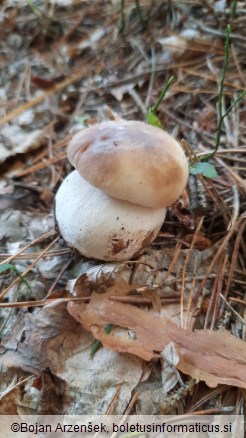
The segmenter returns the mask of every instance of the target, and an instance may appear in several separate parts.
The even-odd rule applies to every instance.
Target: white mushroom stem
[[[109,261],[117,261],[128,260],[137,255],[154,240],[164,220],[166,212],[166,208],[161,208],[155,209],[134,204],[127,201],[123,201],[109,196],[100,190],[91,185],[81,177],[77,171],[75,170],[66,177],[59,189],[56,196],[56,218],[61,234],[68,245],[75,248],[86,257]]]

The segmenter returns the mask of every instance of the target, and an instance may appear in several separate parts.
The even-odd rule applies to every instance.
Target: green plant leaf
[[[15,271],[15,268],[12,264],[8,263],[4,263],[4,264],[0,266],[0,274],[8,270],[10,270]]]
[[[150,108],[147,112],[146,117],[147,123],[153,126],[160,127],[158,128],[163,128],[163,127],[159,119],[155,113],[153,112],[153,108]]]
[[[90,353],[90,354],[91,359],[102,346],[102,344],[99,340],[95,339],[91,346]],[[104,328],[105,332],[108,334],[110,333],[113,327],[112,324],[106,324]]]
[[[214,165],[211,164],[206,162],[198,162],[200,163],[196,163],[191,166],[190,167],[190,174],[194,175],[201,174],[206,177],[209,178],[216,178],[218,174],[214,166]]]
[[[76,119],[76,123],[77,122],[83,126],[88,127],[88,125],[86,121],[90,118],[88,115],[83,115],[85,116],[80,116],[76,117],[75,121]]]
[[[0,266],[0,274],[8,270],[10,270],[16,274],[20,279],[21,282],[26,284],[26,286],[30,289],[31,289],[29,284],[26,279],[22,277],[20,272],[19,271],[16,267],[15,265],[8,263],[4,263],[4,264]]]

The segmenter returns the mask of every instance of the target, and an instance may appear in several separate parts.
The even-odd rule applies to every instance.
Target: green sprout
[[[237,104],[240,100],[246,96],[246,91],[242,92],[236,100],[229,107],[223,115],[222,99],[223,100],[224,81],[229,61],[230,41],[230,34],[231,28],[229,23],[227,26],[226,35],[225,48],[224,57],[225,55],[224,63],[219,83],[218,106],[218,121],[216,133],[216,138],[214,150],[211,153],[207,154],[201,158],[200,162],[190,165],[190,174],[194,175],[201,174],[208,178],[214,178],[218,175],[215,167],[211,164],[206,161],[214,157],[217,152],[220,145],[222,128],[223,124],[225,118]]]
[[[165,97],[167,93],[167,92],[171,85],[174,79],[174,78],[172,75],[167,82],[160,96],[155,105],[149,108],[146,115],[146,119],[149,124],[156,127],[163,128],[162,124],[157,115],[158,108]]]
[[[30,287],[27,281],[22,275],[16,267],[15,265],[8,263],[4,263],[4,264],[0,266],[0,274],[5,272],[9,270],[16,274],[20,279],[20,281],[24,283],[29,289]]]
[[[237,0],[233,0],[231,4],[231,10],[230,21],[232,22],[234,19],[236,15],[237,11]]]
[[[125,13],[125,0],[121,0],[120,3],[120,19],[119,32],[123,35],[125,31],[126,22]],[[135,0],[136,10],[137,14],[142,25],[144,29],[146,28],[148,23],[146,19],[144,18],[142,10],[140,4],[139,0]]]

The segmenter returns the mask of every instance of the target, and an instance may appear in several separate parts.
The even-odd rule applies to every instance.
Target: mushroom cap
[[[188,163],[183,150],[179,143],[166,132],[159,128],[151,126],[143,122],[135,121],[125,121],[121,120],[104,122],[82,130],[73,137],[68,146],[68,157],[73,166],[77,169],[81,176],[94,186],[111,196],[149,207],[156,208],[163,208],[175,202],[182,193],[187,183],[188,175]]]
[[[110,197],[84,180],[76,170],[66,177],[58,190],[56,197],[55,213],[58,226],[62,236],[69,246],[75,247],[80,253],[87,257],[110,261],[114,261],[129,260],[152,242],[156,236],[164,220],[166,211],[165,209],[153,209],[137,205]]]

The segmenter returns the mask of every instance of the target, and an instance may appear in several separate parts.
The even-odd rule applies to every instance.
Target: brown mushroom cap
[[[186,186],[188,177],[188,163],[182,148],[177,141],[166,132],[160,129],[138,121],[120,121],[104,122],[85,129],[75,135],[68,146],[68,157],[70,161],[84,179],[94,186],[111,196],[137,204],[154,208],[164,208],[177,200]]]

